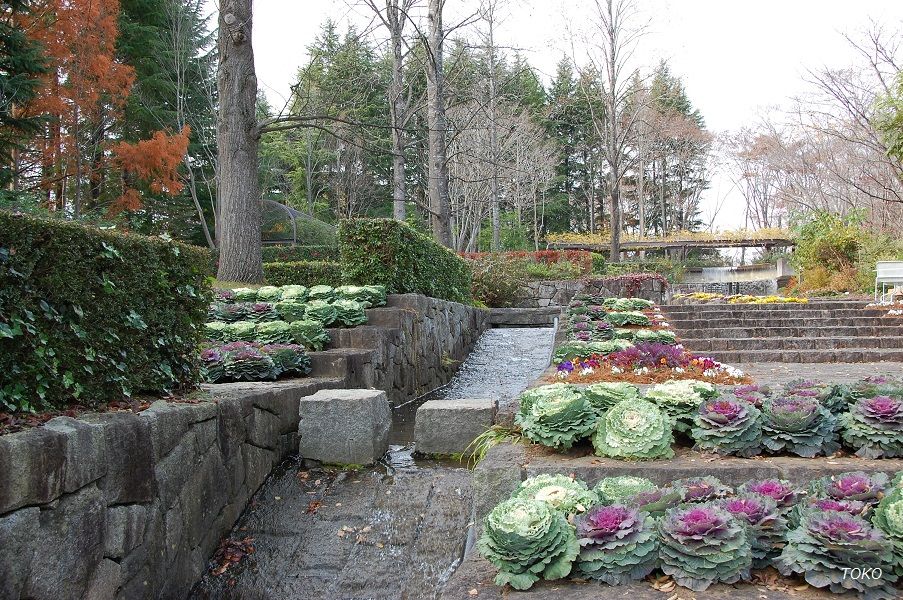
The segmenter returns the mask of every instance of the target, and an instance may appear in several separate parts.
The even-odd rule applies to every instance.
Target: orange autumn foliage
[[[160,131],[155,132],[152,138],[135,143],[121,142],[112,147],[112,152],[126,179],[136,179],[146,183],[151,192],[157,194],[164,193],[171,196],[178,194],[184,187],[177,170],[187,152],[191,130],[187,124],[178,134],[170,134]],[[140,192],[127,186],[122,195],[116,200],[111,208],[111,212],[115,214],[124,210],[137,210],[142,205]]]

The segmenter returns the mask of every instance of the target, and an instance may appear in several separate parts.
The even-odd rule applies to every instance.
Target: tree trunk
[[[611,230],[611,237],[610,262],[617,263],[621,261],[620,252],[621,222],[620,203],[620,193],[619,186],[617,181],[612,181],[612,186],[610,192]]]
[[[406,193],[404,129],[408,107],[403,91],[403,70],[402,37],[405,20],[408,16],[398,7],[398,0],[387,2],[387,19],[389,24],[392,47],[392,79],[389,92],[390,122],[392,138],[393,164],[393,215],[396,220],[402,221],[406,220]]]
[[[437,241],[448,248],[451,243],[446,137],[447,132],[443,61],[443,50],[444,34],[442,22],[442,11],[444,0],[429,0],[428,16],[429,28],[427,43],[428,60],[426,69],[427,83],[427,107],[429,132],[428,141],[428,174],[431,228]]]
[[[219,210],[219,265],[217,277],[223,281],[258,283],[263,281],[261,230],[262,211],[258,175],[258,156],[259,136],[256,120],[257,83],[252,44],[252,0],[221,0],[219,15],[218,53],[219,57],[218,90],[220,107],[217,125],[219,183],[218,188]]]

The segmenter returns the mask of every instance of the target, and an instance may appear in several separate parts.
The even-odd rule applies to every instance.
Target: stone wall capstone
[[[370,351],[355,371],[334,376],[259,383],[235,383],[205,386],[211,399],[192,403],[156,402],[140,413],[114,412],[55,418],[40,427],[0,436],[0,587],[0,598],[44,600],[64,598],[183,598],[203,572],[208,559],[273,468],[298,450],[299,400],[321,389],[372,387],[386,391],[390,398],[410,397],[446,383],[489,322],[489,312],[452,303],[413,295],[391,296],[388,308],[370,310],[371,326],[337,332],[339,346],[344,339]]]
[[[536,308],[554,306],[566,306],[575,295],[582,293],[598,295],[605,297],[639,297],[661,304],[667,299],[667,285],[657,280],[649,279],[639,283],[639,289],[635,291],[629,290],[627,282],[611,279],[582,279],[584,280],[540,281],[531,281],[521,288],[518,298],[515,304],[515,308]]]

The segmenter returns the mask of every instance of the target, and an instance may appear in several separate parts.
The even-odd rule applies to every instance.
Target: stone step
[[[310,374],[311,377],[338,378],[345,378],[345,385],[350,388],[367,387],[365,379],[366,368],[369,364],[374,354],[374,350],[353,348],[338,348],[317,352],[310,352],[312,370]]]
[[[782,317],[778,318],[769,316],[761,318],[719,318],[686,320],[674,319],[669,320],[668,323],[678,329],[688,329],[703,326],[712,328],[731,327],[758,327],[762,328],[779,327],[843,327],[903,326],[903,318],[883,317],[833,318],[806,318]]]
[[[368,319],[367,325],[378,327],[398,328],[402,328],[406,314],[404,309],[395,307],[382,307],[380,308],[367,309],[365,313]]]
[[[699,312],[691,311],[667,311],[666,316],[672,320],[705,320],[715,318],[767,318],[771,317],[780,318],[850,318],[873,317],[884,317],[887,313],[887,309],[805,309],[797,311],[781,311],[777,312],[757,311],[738,311],[728,310]]]
[[[681,339],[681,343],[688,349],[698,352],[748,350],[828,350],[850,348],[877,349],[885,348],[890,349],[903,349],[903,338],[896,336],[884,337],[827,337],[757,338],[713,339],[709,338],[697,339]]]
[[[803,309],[845,309],[864,308],[869,302],[863,300],[851,301],[826,300],[824,301],[812,301],[805,303],[746,304],[730,304],[726,303],[712,304],[670,304],[660,305],[661,309],[665,311],[676,310],[674,311],[690,310],[701,312],[713,310],[723,310],[727,309],[736,310],[761,311],[793,311]]]
[[[551,327],[561,316],[561,307],[555,306],[553,307],[531,308],[492,308],[490,314],[490,324],[494,327]]]
[[[329,349],[348,348],[359,348],[368,349],[377,348],[386,343],[386,340],[396,339],[401,332],[401,328],[367,325],[350,328],[327,328],[330,338]]]
[[[903,325],[867,326],[801,326],[767,327],[743,327],[732,324],[717,326],[713,324],[707,324],[702,328],[677,328],[678,335],[683,339],[726,338],[760,338],[815,337],[870,337],[903,336]]]
[[[719,362],[730,364],[771,362],[790,363],[826,363],[903,362],[903,348],[885,348],[881,349],[863,348],[844,348],[836,350],[752,350],[699,352]],[[894,367],[899,370],[899,366]]]

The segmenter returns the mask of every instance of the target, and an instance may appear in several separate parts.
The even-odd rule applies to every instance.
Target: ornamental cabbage
[[[606,314],[606,320],[614,326],[635,325],[644,326],[649,325],[650,322],[648,317],[642,313],[637,311],[627,311],[623,312],[610,312]]]
[[[363,305],[353,300],[341,299],[334,302],[332,306],[336,309],[336,322],[348,327],[358,326],[367,322],[367,317],[364,311]]]
[[[317,351],[321,351],[330,340],[329,335],[325,330],[322,323],[318,321],[306,319],[292,322],[289,329],[294,342],[303,346],[309,350]]]
[[[811,496],[829,498],[836,500],[856,500],[874,504],[878,503],[889,486],[889,476],[884,473],[868,473],[861,471],[854,471],[824,477],[814,481],[810,484],[809,491]]]
[[[381,306],[385,305],[387,299],[385,286],[379,285],[353,286],[349,285],[336,288],[337,294],[342,298],[358,302],[366,308]]]
[[[843,427],[842,436],[844,442],[851,447],[856,449],[856,455],[866,458],[903,457],[903,399],[886,396],[878,396],[870,398],[863,398],[857,401],[848,412],[840,417],[840,422]]]
[[[259,323],[273,321],[279,319],[279,314],[275,309],[273,304],[266,302],[258,302],[254,303],[250,303],[247,307],[247,315],[246,320]]]
[[[230,379],[237,381],[250,381],[273,380],[278,376],[278,370],[272,358],[264,354],[258,349],[249,344],[237,343],[233,345],[226,345],[222,349],[226,351],[223,360],[226,376]]]
[[[653,302],[640,298],[604,298],[601,302],[605,308],[616,311],[640,311],[650,308],[655,305]]]
[[[256,331],[256,341],[265,344],[287,344],[293,341],[290,324],[283,321],[274,321],[258,324]]]
[[[205,338],[214,341],[225,341],[227,323],[222,321],[214,321],[205,323]]]
[[[522,402],[519,411],[515,417],[515,422],[521,429],[525,437],[535,442],[558,449],[568,449],[577,441],[587,436],[593,431],[597,417],[586,399],[569,387],[553,386],[543,386],[532,391],[532,399],[527,402]]]
[[[323,300],[311,300],[306,304],[305,319],[319,321],[325,326],[329,326],[335,322],[337,318],[337,308]]]
[[[903,488],[896,487],[892,489],[881,501],[875,510],[873,521],[874,525],[881,529],[893,547],[893,554],[896,561],[895,572],[898,577],[903,577]]]
[[[619,402],[626,400],[635,400],[639,398],[639,388],[632,384],[624,382],[603,382],[590,385],[583,388],[582,392],[598,415],[602,415],[610,408]]]
[[[752,562],[753,568],[761,569],[771,564],[772,559],[779,555],[784,545],[788,529],[786,519],[781,513],[775,500],[769,497],[757,494],[745,494],[722,500],[718,503],[722,508],[748,526],[751,540]]]
[[[560,392],[565,393],[565,390],[576,393],[583,393],[573,386],[565,383],[560,382],[547,385],[539,386],[525,390],[519,397],[519,408],[520,412],[529,412],[532,404],[537,398],[544,396],[554,395]]]
[[[257,290],[249,288],[238,288],[231,290],[232,294],[231,295],[234,302],[255,302],[258,298]]]
[[[231,304],[219,302],[210,305],[208,312],[208,318],[212,321],[232,322],[245,320],[248,314],[251,303],[237,303]]]
[[[308,289],[308,296],[309,300],[321,300],[331,302],[337,298],[336,290],[332,287],[327,285],[315,285]]]
[[[671,446],[673,442],[671,419],[653,404],[644,400],[626,400],[615,405],[600,419],[596,431],[591,438],[597,456],[635,460],[670,458],[674,456]]]
[[[814,398],[797,396],[768,399],[763,405],[763,444],[771,453],[787,452],[809,458],[822,454],[829,455],[840,449],[837,438],[835,417]]]
[[[623,503],[629,506],[634,506],[641,511],[646,512],[656,519],[660,518],[668,510],[682,503],[683,493],[682,489],[671,486],[640,492],[628,499]]]
[[[623,505],[597,506],[575,518],[576,535],[580,548],[575,570],[582,576],[599,580],[611,585],[619,585],[643,579],[656,568],[658,561],[658,544],[654,520],[649,515]]]
[[[787,514],[789,525],[793,528],[798,527],[802,520],[812,513],[838,512],[865,518],[871,509],[871,505],[865,502],[856,500],[839,500],[821,497],[807,497],[792,507]]]
[[[715,387],[708,383],[692,380],[681,380],[679,381],[670,381],[656,385],[646,392],[645,399],[656,404],[668,414],[675,422],[675,429],[679,432],[689,432],[702,402],[713,394],[717,394]]]
[[[271,303],[276,302],[282,299],[282,289],[274,286],[264,286],[257,289],[257,300]]]
[[[570,341],[560,346],[555,352],[553,358],[553,363],[558,364],[567,361],[572,361],[587,358],[595,354],[609,354],[633,346],[632,342],[625,340],[609,340],[594,342]]]
[[[583,512],[598,501],[595,493],[589,490],[584,482],[562,475],[542,474],[529,478],[522,482],[518,489],[512,494],[512,498],[525,498],[544,502],[554,509],[567,514],[571,514]]]
[[[660,539],[660,558],[662,571],[673,578],[676,583],[697,592],[704,591],[715,582],[732,583],[748,578],[752,559],[751,546],[745,525],[722,508],[712,504],[681,506],[668,510],[658,524]]]
[[[870,525],[865,519],[840,512],[817,512],[813,511],[804,518],[799,527],[787,534],[788,542],[782,553],[773,563],[783,575],[801,574],[810,585],[819,588],[826,588],[835,593],[856,591],[866,598],[893,600],[898,597],[891,584],[897,580],[894,570],[893,545],[889,543],[881,530]],[[864,568],[881,569],[881,577],[849,577],[850,570]]]
[[[281,287],[282,292],[281,297],[281,301],[294,301],[304,303],[308,298],[308,288],[302,285],[286,285]]]
[[[250,342],[256,339],[258,324],[248,321],[240,321],[227,324],[223,329],[223,341],[228,342],[246,341]]]
[[[760,411],[753,405],[740,400],[725,397],[724,399],[707,400],[700,405],[698,414],[694,418],[694,427],[691,434],[699,449],[721,454],[748,457],[758,455],[762,450],[761,440],[762,432]]]
[[[804,379],[799,379],[787,383],[784,387],[784,396],[798,396],[812,398],[816,399],[818,402],[836,416],[845,411],[847,407],[847,399],[842,395],[835,395],[833,386],[812,380]]]
[[[766,479],[764,480],[751,480],[741,485],[737,490],[738,494],[760,494],[771,498],[776,501],[778,508],[788,508],[795,503],[798,495],[795,487],[788,480],[772,479]]]
[[[311,361],[304,350],[302,346],[294,344],[275,344],[273,345],[263,345],[260,349],[261,352],[272,359],[278,371],[278,375],[287,374],[304,376],[310,373],[311,369]]]
[[[723,498],[733,493],[733,489],[722,483],[718,478],[711,476],[701,476],[675,480],[672,485],[675,489],[679,489],[683,495],[682,500],[689,503],[702,503]]]
[[[599,499],[600,504],[606,505],[617,504],[622,504],[633,505],[629,499],[641,493],[656,490],[657,486],[651,481],[645,478],[625,475],[626,476],[616,476],[604,478],[598,482],[594,489]]]
[[[736,398],[752,404],[758,408],[762,406],[763,401],[772,395],[769,387],[753,384],[735,386],[731,391]]]
[[[292,322],[304,319],[307,306],[305,303],[299,300],[291,299],[293,300],[284,300],[275,304],[275,308],[282,320],[288,322]]]
[[[650,330],[642,329],[632,332],[631,331],[634,341],[643,342],[653,342],[667,344],[676,344],[676,336],[674,332],[669,330]]]
[[[512,498],[497,505],[485,519],[483,533],[477,543],[477,550],[499,570],[495,580],[496,585],[503,586],[507,584],[518,590],[527,590],[540,578],[551,580],[566,577],[571,571],[573,561],[577,558],[580,548],[573,529],[562,513],[554,510],[544,502],[520,498]]]
[[[201,363],[203,379],[208,382],[214,383],[225,378],[225,374],[224,353],[217,347],[211,347],[201,351]]]

